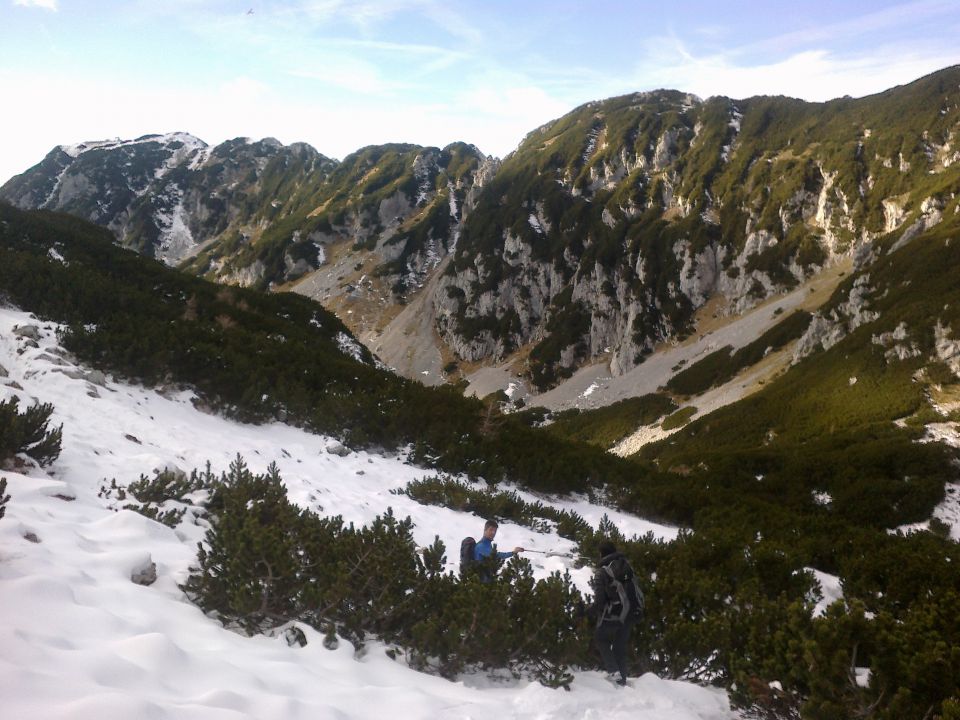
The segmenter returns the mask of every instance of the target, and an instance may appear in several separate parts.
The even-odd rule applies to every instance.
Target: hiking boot
[[[617,672],[607,672],[606,678],[611,684],[622,687],[626,685],[626,679]]]

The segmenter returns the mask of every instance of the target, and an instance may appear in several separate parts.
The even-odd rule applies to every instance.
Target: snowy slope
[[[572,718],[581,717],[685,719],[731,717],[726,695],[721,691],[644,675],[617,691],[596,672],[578,672],[570,693],[524,682],[495,683],[482,676],[467,676],[455,683],[416,672],[388,658],[375,642],[358,655],[346,641],[331,652],[310,627],[302,627],[309,641],[305,648],[289,647],[283,638],[245,637],[228,631],[187,601],[177,586],[185,579],[204,529],[183,524],[175,531],[130,511],[113,512],[97,490],[112,478],[124,485],[163,466],[189,470],[210,461],[217,473],[239,452],[256,473],[275,460],[295,502],[363,524],[391,505],[399,516],[412,515],[418,542],[429,544],[437,533],[451,551],[465,534],[479,534],[480,519],[442,508],[425,507],[389,491],[430,473],[398,459],[359,452],[342,457],[326,452],[335,442],[282,425],[246,426],[195,410],[188,392],[166,395],[110,380],[76,365],[56,348],[55,328],[14,310],[0,308],[0,399],[18,396],[23,404],[36,400],[55,404],[54,423],[64,423],[63,452],[51,469],[4,473],[12,499],[0,524],[0,693],[4,717],[27,720],[45,718],[149,719],[332,718]],[[649,531],[670,538],[677,531],[574,500],[556,501],[596,524],[606,511],[626,535]],[[504,522],[498,538],[504,546],[570,551],[570,542]],[[130,582],[130,574],[155,561],[159,579],[148,588]],[[565,566],[569,559],[531,555],[538,577]],[[36,349],[12,334],[14,326],[39,324],[42,336]],[[572,570],[578,586],[585,587],[589,570]]]

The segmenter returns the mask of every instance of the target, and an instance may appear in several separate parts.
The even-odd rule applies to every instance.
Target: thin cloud
[[[921,22],[947,19],[954,23],[958,14],[956,0],[918,0],[870,12],[845,20],[823,25],[814,25],[742,45],[730,51],[731,56],[762,51],[785,52],[800,47],[822,46],[837,42],[847,45],[851,39],[867,35],[874,36],[885,31],[899,31],[907,25],[914,26]]]
[[[737,51],[698,55],[676,36],[662,38],[648,46],[646,58],[639,63],[632,76],[639,88],[666,87],[692,92],[704,97],[718,95],[741,98],[757,95],[788,95],[811,101],[823,101],[846,95],[858,97],[881,91],[916,79],[924,75],[960,61],[960,48],[938,46],[933,42],[920,47],[908,40],[880,45],[858,52],[844,49],[843,53],[826,47],[813,47],[764,63],[747,63]]]
[[[479,30],[444,3],[433,0],[309,0],[285,11],[290,16],[301,16],[315,23],[324,24],[340,21],[350,24],[365,31],[371,32],[379,25],[401,14],[415,14],[419,15],[451,36],[473,43],[479,42],[482,36]]]
[[[403,89],[399,83],[384,78],[376,66],[358,59],[340,56],[331,56],[315,63],[315,66],[323,69],[315,70],[307,68],[293,68],[287,72],[290,76],[317,82],[346,90],[353,94],[375,96],[389,96]]]
[[[57,0],[13,0],[13,6],[32,7],[36,7],[55,12],[58,11],[58,7]]]

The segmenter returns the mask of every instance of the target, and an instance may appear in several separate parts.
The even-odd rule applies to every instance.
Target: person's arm
[[[513,551],[507,552],[500,552],[498,551],[497,555],[498,559],[503,560],[511,557],[520,553],[524,551],[524,547],[516,546]]]

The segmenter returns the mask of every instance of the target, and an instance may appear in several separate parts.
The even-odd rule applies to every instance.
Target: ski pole
[[[525,549],[523,552],[542,554],[549,556],[557,557],[574,558],[575,556],[569,553],[563,553],[552,551],[542,551],[529,549]]]

